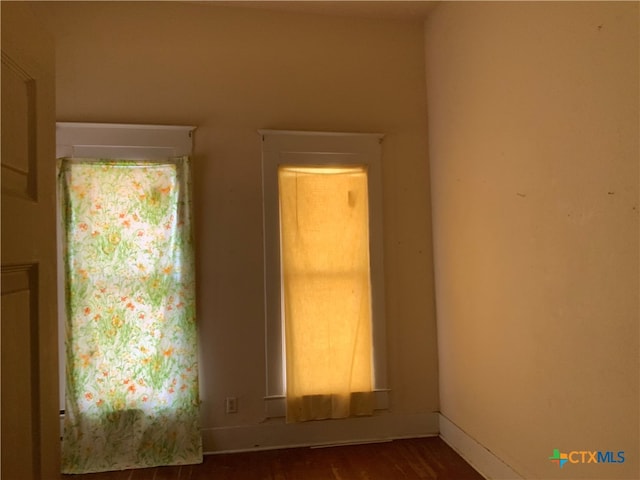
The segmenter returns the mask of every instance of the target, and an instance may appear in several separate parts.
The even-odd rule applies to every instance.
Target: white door
[[[55,103],[54,80],[55,60],[52,39],[40,28],[28,2],[1,2],[1,126],[1,315],[0,320],[1,352],[1,476],[3,480],[60,479],[57,347],[55,196]]]

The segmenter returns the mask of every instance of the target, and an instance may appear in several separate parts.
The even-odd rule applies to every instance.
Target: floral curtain
[[[189,160],[185,157],[161,162],[148,162],[66,159],[60,160],[59,185],[64,234],[66,301],[66,409],[62,450],[63,473],[79,473],[202,462],[202,451],[199,423],[198,379]]]

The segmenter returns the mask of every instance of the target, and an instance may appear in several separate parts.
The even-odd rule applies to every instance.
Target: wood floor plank
[[[153,480],[183,480],[182,472],[182,466],[166,466],[164,467],[157,467],[155,473]],[[130,480],[136,480],[135,477]]]
[[[467,463],[452,449],[438,437],[428,437],[359,445],[350,445],[321,448],[300,448],[227,454],[206,455],[202,464],[131,470],[127,472],[109,472],[101,474],[79,475],[62,475],[61,480],[279,480],[483,480],[482,476]]]
[[[74,480],[130,480],[131,475],[134,470],[122,470],[118,471],[114,471],[104,472],[85,474],[75,475],[77,474],[69,475],[61,475],[61,478],[65,479]]]

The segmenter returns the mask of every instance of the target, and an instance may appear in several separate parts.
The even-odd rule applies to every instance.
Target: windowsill
[[[286,399],[285,395],[273,395],[271,396],[264,397],[265,403],[265,412],[267,418],[280,418],[286,416]],[[374,410],[389,410],[389,389],[378,389],[373,392],[375,396],[375,405]]]

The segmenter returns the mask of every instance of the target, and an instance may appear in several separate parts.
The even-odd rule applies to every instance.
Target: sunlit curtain
[[[105,161],[70,159],[60,160],[59,188],[63,221],[66,295],[66,410],[62,451],[63,473],[80,473],[140,467],[197,463],[202,461],[199,415],[191,207],[188,157],[159,162]]]
[[[285,323],[287,421],[291,422],[371,414],[373,409],[372,378],[371,296],[370,289],[367,170],[359,167],[283,167],[279,167],[279,185],[283,300]]]

